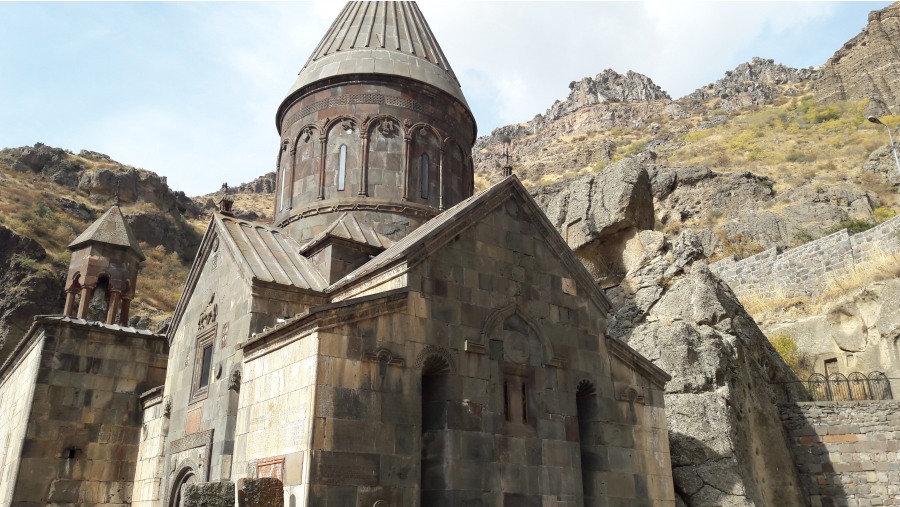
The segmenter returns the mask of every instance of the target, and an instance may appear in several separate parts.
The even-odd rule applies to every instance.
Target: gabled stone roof
[[[339,75],[362,74],[379,74],[400,76],[427,83],[449,94],[468,107],[456,77],[419,8],[414,2],[383,2],[349,2],[344,8],[303,67],[287,96],[314,82]]]
[[[238,261],[248,270],[251,277],[258,280],[310,290],[321,291],[327,286],[327,282],[311,262],[300,254],[300,248],[298,244],[279,229],[257,223],[217,214],[214,219],[220,227],[220,231],[226,233],[227,238],[222,238],[233,250]]]
[[[144,261],[145,257],[131,229],[126,222],[119,206],[114,205],[93,223],[73,241],[67,246],[71,250],[75,250],[91,242],[102,243],[130,248]]]
[[[395,242],[379,234],[371,227],[367,224],[361,223],[352,215],[348,213],[344,213],[340,218],[331,225],[324,231],[305,244],[300,248],[300,252],[304,253],[308,252],[318,245],[324,242],[329,238],[338,238],[377,248],[383,250],[389,248]]]
[[[531,214],[534,225],[544,229],[544,236],[549,244],[584,288],[588,297],[606,313],[612,308],[609,300],[597,286],[590,274],[578,259],[529,193],[514,174],[485,190],[470,197],[450,208],[421,226],[367,263],[327,288],[327,292],[331,294],[347,289],[351,289],[353,285],[361,283],[367,277],[392,266],[397,262],[423,255],[429,255],[439,248],[442,240],[457,234],[476,223],[483,215],[502,202],[515,197],[521,202],[525,211]]]

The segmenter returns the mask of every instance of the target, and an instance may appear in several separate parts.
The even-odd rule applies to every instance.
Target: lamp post
[[[900,174],[900,159],[898,156],[896,148],[894,144],[892,136],[890,127],[886,125],[878,118],[874,116],[868,116],[867,118],[870,122],[884,126],[887,129],[891,146],[898,172]]]

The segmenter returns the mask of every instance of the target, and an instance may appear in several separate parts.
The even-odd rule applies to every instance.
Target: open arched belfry
[[[418,7],[412,2],[351,2],[345,7],[307,61],[275,115],[279,134],[274,220],[270,225],[238,219],[228,208],[212,216],[165,337],[169,347],[165,383],[140,395],[140,430],[121,437],[139,448],[128,500],[133,507],[235,504],[331,507],[675,505],[662,393],[669,376],[622,342],[605,336],[609,301],[515,175],[474,196],[471,151],[476,132],[475,121],[451,67]]]
[[[102,315],[96,315],[96,319],[109,324],[128,325],[130,302],[134,298],[139,268],[145,257],[117,203],[93,223],[68,246],[72,256],[65,284],[66,300],[63,314],[81,319],[91,317],[91,302],[95,302],[94,314],[99,310]]]

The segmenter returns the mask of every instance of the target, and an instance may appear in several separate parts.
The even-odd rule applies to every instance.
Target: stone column
[[[411,166],[410,155],[412,138],[408,135],[404,137],[404,159],[403,163],[404,169],[402,200],[408,200],[408,191]]]
[[[360,196],[367,196],[368,180],[368,160],[369,156],[368,147],[368,132],[360,132],[361,144],[361,153],[360,155],[361,165],[360,186],[358,194]]]
[[[291,209],[292,205],[294,185],[295,170],[296,150],[296,145],[289,150],[290,159],[290,163],[289,176],[287,182],[288,186],[287,193],[288,200],[286,204],[283,204],[283,209]]]
[[[81,292],[81,297],[79,306],[77,314],[77,318],[84,319],[92,298],[93,297],[94,287],[82,287]]]
[[[444,201],[444,168],[445,152],[443,147],[441,147],[439,157],[439,163],[438,167],[439,173],[439,210],[445,210]]]
[[[327,152],[327,138],[324,134],[320,139],[320,157],[319,180],[319,193],[317,198],[321,200],[324,199],[325,176]]]
[[[119,318],[119,324],[122,326],[126,326],[128,325],[130,306],[131,299],[123,297],[121,301],[121,306]]]
[[[74,309],[75,295],[76,289],[73,288],[66,292],[66,299],[64,308],[63,315],[67,317],[71,315]]]
[[[108,310],[105,322],[107,324],[112,324],[116,323],[116,316],[121,296],[121,291],[115,290],[110,290],[110,296]]]

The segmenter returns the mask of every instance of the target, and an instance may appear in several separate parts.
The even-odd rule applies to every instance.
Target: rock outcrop
[[[900,168],[897,163],[894,152],[889,143],[877,149],[871,153],[867,161],[863,166],[863,170],[881,175],[888,184],[893,185],[900,185]],[[900,140],[900,131],[896,131],[893,135],[895,139]],[[897,149],[900,150],[900,143],[897,143]]]
[[[269,194],[274,193],[275,190],[276,172],[270,172],[247,183],[240,184],[234,191],[238,193],[265,194]]]
[[[787,87],[783,85],[797,85],[817,78],[821,75],[820,71],[809,69],[796,69],[775,63],[773,59],[764,59],[755,56],[750,62],[741,64],[717,81],[699,89],[683,98],[691,100],[707,100],[713,98],[721,99],[716,107],[729,111],[753,105],[760,105],[769,103],[776,97],[786,92],[795,94],[799,92],[798,88]]]
[[[668,100],[672,98],[648,77],[629,70],[623,75],[609,69],[607,69],[593,78],[587,77],[569,84],[570,93],[565,100],[554,103],[544,116],[544,121],[553,121],[582,107],[609,102],[618,102],[633,103],[660,100]]]
[[[536,198],[568,243],[595,276],[599,273],[614,308],[607,333],[624,341],[673,376],[666,388],[666,406],[675,486],[681,506],[740,506],[801,505],[805,504],[775,404],[789,396],[782,382],[796,379],[725,283],[716,278],[704,263],[701,239],[687,229],[674,239],[651,229],[646,217],[652,216],[651,181],[640,160],[626,159],[594,177],[578,179],[566,188],[560,185],[534,191]],[[681,171],[685,180],[710,178],[706,171]]]
[[[689,229],[671,242],[660,232],[644,231],[635,236],[626,248],[630,269],[621,285],[607,289],[616,309],[608,333],[626,342],[673,376],[666,388],[666,405],[675,488],[682,505],[694,506],[803,505],[804,501],[777,410],[777,402],[787,399],[782,382],[794,380],[793,375],[728,287],[714,276],[700,259],[703,246]]]
[[[802,241],[821,236],[842,222],[858,220],[874,223],[873,212],[878,205],[877,195],[846,182],[829,185],[805,184],[776,195],[773,189],[775,182],[766,177],[747,172],[719,174],[703,166],[677,167],[651,166],[648,170],[651,177],[658,221],[662,224],[689,224],[698,230],[707,257],[722,252],[744,256],[769,248],[793,246]],[[717,231],[712,229],[712,224],[717,224]]]
[[[149,171],[121,164],[112,160],[106,155],[92,151],[82,150],[77,156],[65,150],[38,143],[31,147],[7,148],[0,150],[0,158],[11,166],[13,170],[34,173],[41,177],[76,190],[85,191],[94,202],[104,203],[110,200],[118,193],[121,200],[126,203],[140,201],[149,203],[165,212],[175,212],[195,216],[199,214],[201,208],[182,192],[175,192],[168,187],[166,178]]]
[[[650,188],[650,179],[644,166],[636,159],[631,158],[612,164],[600,173],[585,176],[566,183],[535,188],[531,193],[551,221],[600,284],[619,279],[625,274],[624,266],[617,262],[624,246],[623,238],[629,237],[637,231],[652,228],[654,223],[653,204]]]
[[[201,206],[182,192],[174,191],[168,187],[166,178],[150,171],[120,164],[104,154],[82,149],[77,156],[65,150],[38,143],[31,147],[7,148],[0,151],[0,161],[8,163],[13,170],[30,173],[81,193],[101,208],[111,202],[117,195],[123,204],[144,203],[150,211],[132,211],[125,214],[129,224],[136,230],[141,231],[140,240],[152,246],[163,246],[167,251],[176,252],[184,259],[191,259],[200,243],[200,235],[184,221],[185,217],[198,217],[202,210]],[[73,199],[61,196],[56,198],[59,207],[80,220],[90,222],[98,216],[99,209],[92,209]]]
[[[9,353],[31,325],[32,315],[57,313],[63,304],[63,280],[47,270],[41,269],[38,263],[47,259],[47,253],[37,242],[0,225],[0,365],[4,362]]]
[[[883,9],[869,13],[868,23],[861,33],[846,43],[823,65],[823,77],[814,84],[817,100],[825,102],[839,100],[872,100],[867,114],[879,115],[900,113],[900,3],[895,3]]]
[[[900,279],[875,282],[841,297],[824,308],[820,314],[782,322],[765,323],[764,327],[770,336],[787,335],[797,343],[798,348],[819,364],[826,359],[837,358],[843,372],[858,371],[867,374],[872,371],[882,371],[892,378],[900,376],[900,356],[895,345],[900,338]]]

